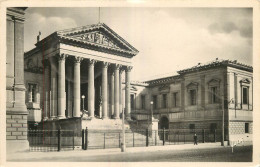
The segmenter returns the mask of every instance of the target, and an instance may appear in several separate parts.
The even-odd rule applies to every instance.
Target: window
[[[141,95],[141,109],[145,109],[145,95]]]
[[[189,124],[189,128],[191,133],[193,133],[195,129],[195,124]]]
[[[217,128],[217,124],[215,123],[211,123],[210,125],[210,129],[211,133],[214,133]]]
[[[178,92],[174,92],[176,93],[173,93],[173,98],[172,105],[173,107],[177,107],[178,106],[177,101],[178,96]]]
[[[28,100],[30,101],[28,102],[36,102],[36,96],[35,98],[36,94],[36,84],[29,83],[28,85],[29,89],[29,98],[32,98]]]
[[[245,123],[245,133],[249,133],[249,123]]]
[[[157,96],[155,94],[153,97],[153,108],[156,109],[157,109]]]
[[[167,94],[163,94],[162,104],[162,108],[166,108],[167,106]]]
[[[194,89],[190,90],[190,105],[196,105],[196,91],[197,90]]]
[[[242,87],[242,97],[243,99],[242,100],[243,104],[248,104],[248,87]]]
[[[217,87],[212,87],[210,88],[211,98],[211,103],[217,103]]]

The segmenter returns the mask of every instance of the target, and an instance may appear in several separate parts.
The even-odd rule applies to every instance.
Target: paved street
[[[16,161],[43,162],[52,162],[56,161],[63,162],[252,162],[252,146],[242,146],[234,147],[234,153],[231,152],[231,147],[221,147],[219,143],[215,144],[200,144],[196,146],[191,144],[183,145],[160,146],[154,147],[148,147],[128,148],[126,153],[120,153],[120,149],[91,150],[84,151],[84,150],[73,151],[51,152],[29,152],[21,154],[21,153],[14,156],[8,156],[8,161]]]

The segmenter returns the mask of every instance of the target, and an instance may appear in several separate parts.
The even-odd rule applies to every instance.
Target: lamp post
[[[81,96],[83,103],[83,108],[82,106],[83,109],[83,113],[84,111],[84,102],[85,96],[83,95]]]
[[[221,146],[224,146],[224,133],[225,135],[224,130],[224,95],[222,95],[222,135]]]
[[[153,119],[153,101],[150,102],[151,106],[151,123]]]
[[[125,133],[124,120],[124,108],[122,111],[122,137],[121,148],[121,152],[125,152],[126,151],[125,140]]]

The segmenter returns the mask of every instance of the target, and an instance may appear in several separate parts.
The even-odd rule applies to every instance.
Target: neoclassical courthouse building
[[[8,74],[12,72],[7,65],[7,99],[11,105],[7,107],[7,141],[26,140],[27,121],[30,128],[34,127],[35,123],[46,124],[45,128],[80,128],[106,129],[110,128],[114,129],[121,128],[122,111],[124,111],[127,122],[146,122],[151,116],[151,108],[153,108],[153,116],[159,123],[158,128],[175,129],[221,129],[224,110],[225,134],[226,141],[242,137],[246,140],[252,140],[253,113],[253,67],[230,60],[217,60],[204,64],[199,64],[193,67],[178,71],[178,75],[142,82],[131,81],[132,58],[138,54],[137,50],[104,23],[69,29],[55,32],[42,40],[39,35],[34,48],[23,55],[23,43],[18,43],[23,34],[22,28],[17,32],[21,35],[19,39],[14,38],[18,34],[7,28],[8,41],[7,60],[13,61],[19,65],[14,67],[20,69],[14,75],[19,77],[11,83]],[[7,14],[7,27],[16,24],[16,20],[9,16],[14,11],[21,15],[24,9],[13,9],[9,8]],[[18,101],[13,102],[9,97],[13,95],[19,98],[23,111],[8,112]],[[16,89],[16,82],[24,85],[22,89]],[[21,57],[18,62],[10,58],[18,55]],[[19,54],[15,52],[21,46]],[[14,47],[10,40],[19,47]],[[14,26],[15,31],[20,26]],[[16,90],[22,93],[16,95]]]

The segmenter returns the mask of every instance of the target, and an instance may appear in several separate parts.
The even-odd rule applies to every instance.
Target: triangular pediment
[[[138,90],[135,86],[131,86],[130,89],[132,91],[137,91]]]
[[[208,85],[219,85],[220,81],[219,79],[211,79],[208,83]]]
[[[246,78],[246,79],[241,80],[240,83],[250,84],[251,83],[249,79]]]
[[[198,83],[196,82],[190,82],[186,87],[189,89],[193,88],[191,89],[196,88],[198,87]]]
[[[121,52],[130,54],[134,56],[138,53],[138,50],[137,50],[111,29],[103,23],[99,23],[101,24],[98,24],[76,28],[74,28],[66,30],[59,31],[57,32],[58,36],[62,39],[70,40],[71,42],[75,42],[80,43],[83,47],[83,45],[87,45],[93,47],[104,49],[108,50]]]

